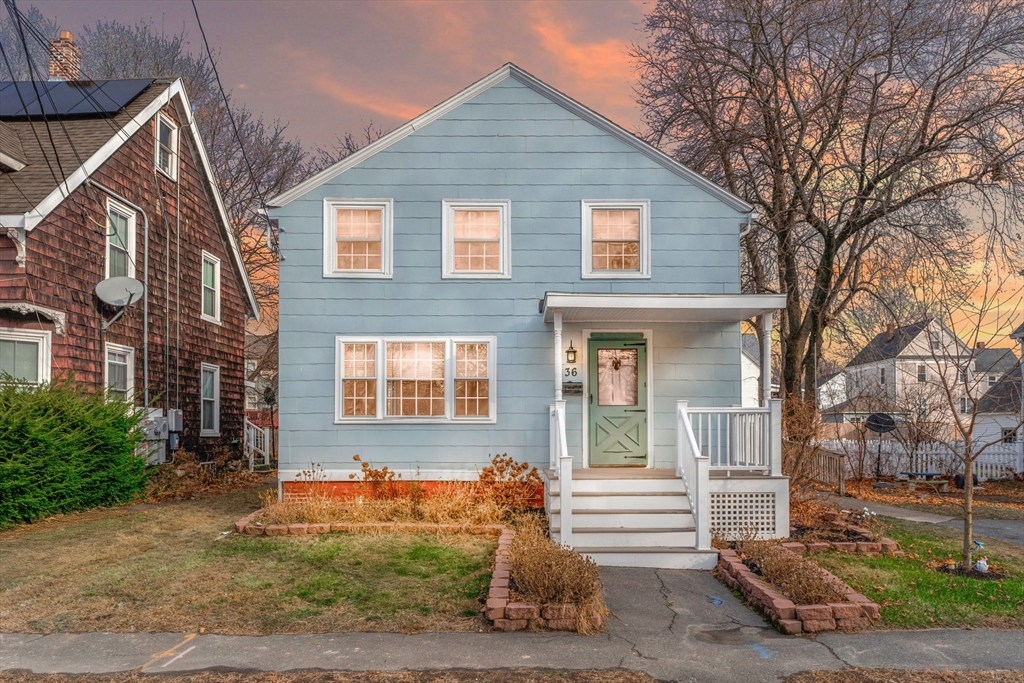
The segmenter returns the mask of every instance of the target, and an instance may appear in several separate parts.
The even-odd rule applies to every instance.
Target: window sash
[[[324,277],[391,278],[392,203],[390,199],[345,200],[337,199],[324,199]]]
[[[215,257],[203,251],[201,276],[202,284],[202,317],[212,322],[220,322],[220,261]]]
[[[496,414],[494,395],[496,337],[338,337],[336,341],[336,394],[335,421],[340,424],[351,422],[493,422]]]
[[[39,361],[41,341],[32,341],[17,339],[0,339],[0,374],[6,374],[11,376],[14,381],[39,384],[41,371]]]
[[[219,381],[220,369],[216,366],[203,364],[201,368],[201,385],[200,389],[201,403],[201,420],[200,429],[201,435],[214,435],[219,432]]]
[[[134,212],[108,200],[107,209],[108,226],[106,235],[107,239],[106,270],[106,277],[134,277],[135,268],[132,259],[132,253],[134,249]]]
[[[925,383],[927,379],[927,370],[925,364],[918,364],[916,370],[918,383]]]
[[[157,119],[156,150],[156,168],[172,178],[176,176],[177,156],[177,128],[166,116],[160,115]]]
[[[650,200],[582,200],[583,233],[583,252],[582,275],[583,279],[650,279],[651,243]]]
[[[443,242],[442,277],[446,279],[507,279],[511,277],[511,239],[510,226],[511,200],[460,199],[442,201],[442,238]]]

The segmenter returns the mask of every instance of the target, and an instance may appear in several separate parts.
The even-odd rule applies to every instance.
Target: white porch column
[[[555,382],[555,401],[562,401],[562,365],[561,361],[562,345],[562,311],[557,309],[553,311],[554,335],[554,360]]]
[[[770,472],[772,476],[781,476],[782,474],[782,399],[769,399],[768,403],[770,407],[770,432],[769,436],[770,450]]]
[[[761,361],[762,395],[762,406],[768,406],[772,397],[771,388],[771,337],[773,326],[773,313],[768,312],[762,315],[762,338]]]

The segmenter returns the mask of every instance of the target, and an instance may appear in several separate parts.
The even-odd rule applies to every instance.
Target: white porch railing
[[[254,470],[257,464],[265,467],[270,464],[269,455],[269,432],[267,428],[258,426],[246,417],[244,421],[244,440],[243,444],[245,456],[247,457],[250,471]]]
[[[710,458],[701,451],[695,436],[686,400],[678,400],[676,413],[677,423],[677,457],[676,474],[684,480],[696,531],[695,545],[698,550],[711,550],[710,499]]]
[[[572,457],[568,454],[566,431],[566,401],[557,399],[554,404],[549,406],[550,416],[550,468],[557,472],[559,492],[559,528],[561,545],[572,546]]]
[[[709,458],[711,469],[718,470],[760,471],[767,474],[781,475],[781,400],[771,399],[767,407],[749,408],[686,408],[698,453]]]

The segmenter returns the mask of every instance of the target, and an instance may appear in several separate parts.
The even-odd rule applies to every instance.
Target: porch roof
[[[786,295],[760,294],[627,294],[547,292],[541,306],[545,322],[552,322],[554,310],[561,310],[563,322],[737,322],[778,310],[785,306]]]

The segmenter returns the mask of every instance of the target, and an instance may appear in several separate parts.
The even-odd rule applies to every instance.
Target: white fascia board
[[[25,229],[26,216],[29,214],[0,214],[0,228],[10,228]]]
[[[546,323],[552,321],[554,310],[600,310],[633,311],[638,321],[646,314],[674,311],[682,312],[689,311],[694,312],[694,322],[703,320],[715,321],[717,317],[743,319],[755,315],[770,312],[784,308],[786,304],[786,294],[708,294],[704,295],[666,294],[578,294],[549,292],[545,295],[543,310]],[[720,312],[724,316],[715,316]]]
[[[509,77],[514,78],[531,89],[630,146],[654,161],[743,214],[750,214],[755,210],[751,205],[678,162],[630,132],[589,108],[548,85],[511,63],[508,63],[453,96],[371,144],[270,200],[267,205],[272,208],[279,208],[373,156]]]

